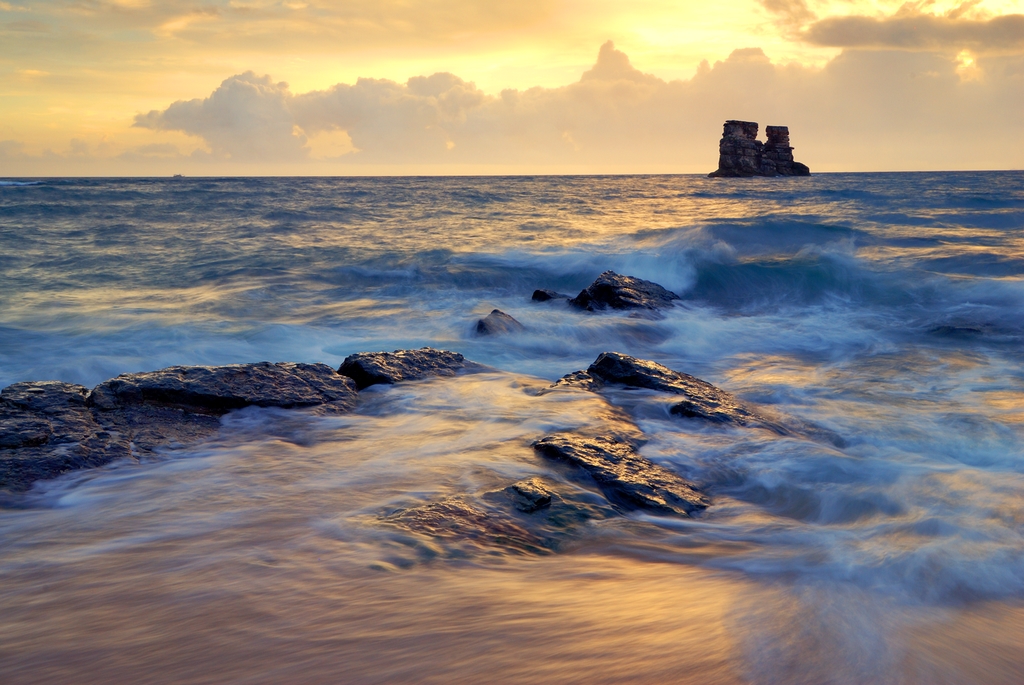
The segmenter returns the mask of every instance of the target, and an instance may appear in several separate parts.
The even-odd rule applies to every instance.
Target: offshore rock
[[[672,370],[660,364],[614,352],[604,352],[587,369],[587,374],[606,382],[682,395],[685,399],[670,408],[671,413],[685,417],[698,418],[717,423],[726,423],[743,426],[754,425],[763,427],[782,435],[789,435],[791,431],[777,422],[762,415],[732,395],[701,379]]]
[[[809,176],[810,172],[807,166],[794,160],[790,143],[788,126],[766,126],[767,143],[757,142],[758,124],[754,122],[727,120],[724,125],[723,137],[720,142],[720,157],[718,169],[708,175],[711,177],[798,176]]]
[[[680,299],[678,295],[653,282],[628,276],[620,275],[612,271],[605,271],[589,286],[568,302],[574,306],[591,312],[609,308],[618,310],[635,309],[647,309],[654,310],[674,306],[674,301]]]
[[[498,335],[514,333],[524,331],[525,327],[513,317],[497,309],[493,309],[485,318],[479,319],[475,328],[477,335]]]
[[[191,413],[220,415],[232,410],[251,406],[293,408],[332,404],[340,411],[350,410],[355,404],[356,390],[354,382],[324,364],[260,362],[216,367],[194,366],[176,366],[153,372],[124,374],[100,384],[89,395],[88,404],[102,410],[111,410],[142,405],[179,409]]]
[[[597,484],[610,502],[628,510],[640,509],[663,515],[689,516],[708,507],[711,502],[693,483],[639,455],[631,442],[601,436],[586,437],[570,434],[555,434],[533,443],[534,448],[545,457],[575,466],[589,475]]]
[[[435,376],[454,376],[456,372],[468,366],[477,366],[467,360],[459,353],[426,347],[418,350],[397,350],[392,353],[387,352],[359,353],[348,356],[339,368],[338,373],[353,379],[359,390],[378,384],[392,384],[403,381],[417,380]]]
[[[101,466],[117,459],[133,457],[129,437],[111,424],[97,417],[86,405],[88,389],[83,386],[53,381],[16,383],[0,391],[0,492],[16,493],[25,491],[37,480],[52,478],[73,470]]]

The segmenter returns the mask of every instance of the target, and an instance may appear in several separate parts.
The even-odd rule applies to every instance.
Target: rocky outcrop
[[[769,418],[724,390],[693,376],[675,371],[655,362],[639,359],[616,352],[604,352],[588,368],[586,372],[589,377],[603,383],[611,383],[681,395],[684,399],[670,408],[671,413],[684,417],[697,418],[716,423],[725,423],[743,426],[754,425],[766,428],[782,435],[789,435],[791,431],[776,421]],[[583,379],[578,377],[577,382],[582,383]]]
[[[113,423],[95,414],[87,405],[88,389],[83,386],[59,382],[25,382],[11,385],[0,391],[0,492],[22,492],[38,480],[52,478],[72,470],[102,466],[117,459],[132,458],[130,437]]]
[[[360,390],[376,384],[392,384],[403,381],[417,380],[435,376],[453,376],[468,365],[475,366],[458,353],[430,348],[424,348],[417,350],[397,350],[391,353],[386,352],[359,353],[348,356],[337,372],[353,379]]]
[[[678,295],[653,282],[628,276],[620,275],[612,271],[605,271],[589,286],[569,301],[571,305],[589,311],[597,311],[605,309],[614,309],[618,310],[639,309],[657,310],[673,306],[675,301],[680,299]]]
[[[153,372],[124,374],[100,384],[89,395],[88,404],[104,411],[143,405],[170,407],[193,413],[217,415],[249,406],[288,408],[335,405],[338,411],[348,411],[355,405],[356,385],[351,379],[339,374],[326,364],[284,363],[261,362],[217,367],[193,366],[176,366]]]
[[[520,322],[513,317],[497,309],[493,309],[488,315],[477,322],[475,329],[476,334],[484,336],[509,334],[523,331],[525,328]]]
[[[720,157],[718,169],[708,175],[711,177],[798,176],[809,176],[810,172],[807,166],[794,160],[792,152],[794,148],[790,144],[789,131],[787,126],[766,126],[767,142],[763,143],[757,140],[758,123],[730,120],[725,122],[723,136],[720,142]]]
[[[663,515],[689,516],[709,506],[711,501],[700,492],[694,484],[638,454],[632,443],[602,436],[584,437],[572,434],[556,434],[534,442],[534,448],[545,457],[575,466],[592,478],[611,502],[627,510],[640,509]]]

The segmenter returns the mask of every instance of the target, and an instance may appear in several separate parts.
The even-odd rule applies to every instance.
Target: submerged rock
[[[531,513],[551,505],[553,493],[537,478],[530,478],[515,483],[503,489],[510,497],[515,508],[526,513]]]
[[[376,384],[392,384],[403,381],[417,380],[433,376],[454,376],[457,371],[471,364],[459,353],[426,347],[418,350],[397,350],[393,353],[385,352],[359,353],[348,356],[337,372],[353,379],[360,390]]]
[[[99,418],[85,405],[89,390],[83,386],[53,381],[16,383],[0,391],[0,491],[23,492],[35,481],[55,477],[73,470],[101,466],[117,459],[133,458],[129,436],[112,424]]]
[[[495,308],[485,317],[479,320],[476,325],[475,330],[478,335],[497,335],[514,333],[524,331],[525,327],[513,317]]]
[[[647,309],[654,310],[674,306],[674,301],[680,299],[678,295],[653,282],[628,276],[620,275],[612,271],[605,271],[589,286],[568,302],[574,306],[591,312],[609,308],[621,310],[634,309]]]
[[[689,516],[706,508],[711,502],[694,484],[638,454],[632,443],[607,437],[583,437],[571,434],[556,434],[534,442],[534,448],[547,458],[567,463],[577,467],[592,477],[610,501],[628,510],[641,509],[660,514]]]
[[[456,497],[449,497],[440,501],[400,510],[383,518],[384,522],[415,532],[437,537],[446,537],[537,553],[545,552],[542,539],[510,519],[475,507]]]
[[[600,379],[595,377],[586,371],[580,370],[565,375],[553,384],[548,390],[556,388],[567,387],[577,388],[588,391],[595,392],[604,387],[604,382]]]
[[[558,299],[567,300],[571,298],[568,296],[549,289],[537,289],[533,292],[532,301],[543,302]]]
[[[633,387],[644,388],[681,395],[686,398],[670,408],[671,413],[686,417],[700,418],[708,421],[746,426],[759,425],[780,434],[788,435],[791,431],[777,422],[764,416],[734,396],[701,379],[675,371],[655,362],[639,359],[616,352],[604,352],[587,369],[588,374],[606,383],[615,383]]]

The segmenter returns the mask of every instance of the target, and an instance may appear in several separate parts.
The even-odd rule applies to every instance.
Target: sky
[[[706,173],[717,167],[717,145],[725,119],[754,120],[764,125],[789,125],[796,158],[817,171],[1022,169],[1024,161],[1024,0],[917,1],[861,0],[720,0],[716,3],[661,0],[521,0],[511,3],[488,0],[35,0],[0,0],[0,176],[588,173]]]

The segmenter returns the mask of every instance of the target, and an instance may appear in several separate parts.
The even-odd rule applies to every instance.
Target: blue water
[[[0,511],[0,674],[5,682],[470,682],[557,678],[565,682],[1010,683],[1024,666],[1024,172],[817,175],[808,179],[715,180],[689,176],[452,178],[77,179],[0,181],[0,383],[54,379],[92,385],[120,373],[184,364],[314,360],[337,365],[351,352],[431,346],[460,351],[494,373],[369,391],[357,413],[339,419],[260,409],[229,414],[217,440],[142,464],[122,464],[38,485],[22,510]],[[382,510],[451,495],[479,497],[510,479],[543,472],[528,443],[551,431],[598,424],[609,400],[627,410],[650,439],[642,453],[703,485],[716,501],[705,517],[689,522],[638,516],[596,525],[564,554],[536,559],[394,536],[372,523]],[[622,392],[603,399],[581,392],[536,396],[536,390],[610,349],[654,360],[841,435],[843,446],[681,421],[652,393]],[[655,281],[681,295],[683,303],[660,318],[578,313],[561,304],[530,302],[535,287],[575,294],[606,268]],[[475,321],[495,307],[517,317],[527,332],[493,339],[474,336]]]

